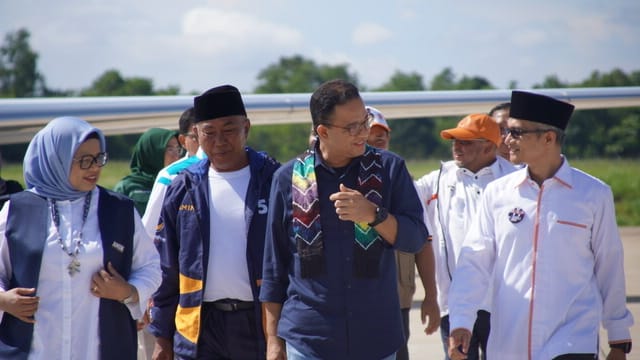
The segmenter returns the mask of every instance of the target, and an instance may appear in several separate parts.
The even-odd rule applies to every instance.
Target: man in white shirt
[[[626,307],[622,243],[617,229],[612,192],[609,186],[591,176],[571,167],[561,151],[565,129],[573,110],[573,105],[539,94],[513,91],[507,139],[511,158],[528,166],[487,185],[477,215],[465,239],[449,294],[450,324],[451,328],[449,354],[452,359],[465,359],[477,310],[488,289],[492,289],[491,333],[487,350],[489,359],[595,359],[598,353],[598,336],[600,324],[607,330],[611,350],[607,359],[625,359],[631,347],[630,328],[634,319]]]
[[[497,149],[502,142],[499,125],[487,114],[471,114],[462,119],[455,128],[442,130],[441,138],[452,140],[452,152],[453,160],[443,163],[439,169],[424,176],[415,183],[425,209],[425,221],[432,237],[436,259],[436,280],[441,319],[440,330],[446,355],[448,348],[449,324],[449,313],[447,303],[449,289],[464,238],[469,229],[471,221],[476,215],[479,200],[482,192],[489,182],[513,171],[514,167],[507,160],[497,155]],[[485,298],[478,310],[478,319],[474,326],[468,355],[470,359],[486,359],[486,346],[490,331],[488,298]]]

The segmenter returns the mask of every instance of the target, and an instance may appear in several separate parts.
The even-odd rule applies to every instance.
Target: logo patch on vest
[[[112,244],[112,247],[116,250],[121,253],[123,253],[125,249],[124,245],[123,245],[119,243],[114,241]]]

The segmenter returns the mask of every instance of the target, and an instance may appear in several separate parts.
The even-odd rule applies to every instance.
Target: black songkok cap
[[[246,116],[246,111],[240,93],[236,87],[229,85],[222,85],[208,90],[202,94],[194,98],[194,104],[195,122],[204,121],[227,116],[240,115]]]
[[[521,91],[512,91],[511,100],[510,117],[525,120],[546,124],[565,130],[574,109],[574,105],[543,95]]]

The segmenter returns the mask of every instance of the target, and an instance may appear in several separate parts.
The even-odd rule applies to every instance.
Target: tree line
[[[268,65],[257,74],[257,84],[253,93],[309,93],[326,80],[341,78],[353,82],[363,91],[423,91],[496,89],[487,79],[481,76],[456,75],[452,68],[445,68],[427,83],[418,72],[406,72],[398,70],[380,87],[369,88],[360,82],[356,72],[351,71],[348,63],[335,65],[319,64],[300,55],[282,57],[276,62]],[[180,93],[180,87],[155,88],[152,79],[141,77],[123,77],[117,69],[108,69],[84,89],[52,89],[46,83],[46,77],[37,68],[38,53],[29,45],[30,32],[25,28],[6,34],[0,49],[0,97],[128,96],[139,95],[175,95]],[[576,111],[568,128],[564,152],[571,158],[639,158],[640,151],[640,107]],[[394,120],[391,124],[392,130],[391,150],[408,159],[438,158],[445,159],[450,157],[450,145],[439,137],[440,130],[454,126],[461,117],[432,117]],[[257,149],[266,150],[278,159],[285,160],[294,156],[305,148],[309,129],[309,124],[255,126],[249,138],[249,144]],[[618,68],[607,72],[593,71],[587,79],[576,83],[562,82],[557,75],[549,75],[533,88],[558,88],[640,86],[640,71],[626,73]],[[121,135],[107,137],[110,157],[117,159],[128,159],[138,135]],[[2,156],[9,161],[21,161],[27,144],[2,146]],[[509,88],[517,88],[517,81],[511,81]]]

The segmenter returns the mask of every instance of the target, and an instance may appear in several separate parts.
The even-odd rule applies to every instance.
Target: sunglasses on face
[[[512,128],[505,128],[504,132],[505,136],[510,135],[514,139],[520,139],[523,135],[531,133],[543,133],[549,131],[554,131],[551,129],[540,128],[534,129]]]

